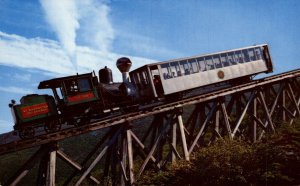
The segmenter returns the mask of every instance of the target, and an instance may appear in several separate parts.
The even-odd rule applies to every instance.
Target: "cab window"
[[[64,83],[67,95],[78,93],[79,91],[78,85],[76,80],[74,79],[70,80],[68,80],[64,81]]]
[[[80,92],[90,91],[92,89],[91,87],[91,83],[89,79],[87,78],[83,79],[78,79],[78,84]]]

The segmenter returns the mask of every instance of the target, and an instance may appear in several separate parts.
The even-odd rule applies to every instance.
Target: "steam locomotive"
[[[123,82],[119,83],[113,82],[112,71],[106,67],[99,71],[99,80],[94,72],[90,73],[52,79],[40,82],[38,89],[51,89],[54,95],[42,95],[34,94],[23,96],[18,105],[14,100],[9,104],[15,122],[14,129],[19,132],[20,139],[30,138],[34,137],[36,128],[43,127],[46,132],[53,132],[61,130],[61,124],[66,123],[72,125],[82,125],[87,123],[94,118],[101,118],[119,108],[126,110],[133,108],[138,108],[138,105],[159,100],[165,100],[170,97],[180,99],[178,95],[192,90],[222,83],[229,83],[238,81],[248,79],[259,73],[269,73],[273,71],[273,65],[267,44],[258,45],[214,53],[166,61],[152,64],[148,64],[129,72],[132,63],[129,58],[123,57],[117,60],[117,67],[122,72]]]

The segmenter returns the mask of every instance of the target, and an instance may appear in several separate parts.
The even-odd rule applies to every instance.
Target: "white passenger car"
[[[158,63],[145,65],[137,69],[130,72],[131,82],[135,85],[142,99],[151,99],[174,94],[197,88],[222,82],[237,80],[238,78],[245,77],[249,77],[261,73],[267,73],[272,72],[273,68],[272,61],[269,52],[268,45],[262,44],[263,45],[258,45],[231,50],[209,54],[177,59]]]

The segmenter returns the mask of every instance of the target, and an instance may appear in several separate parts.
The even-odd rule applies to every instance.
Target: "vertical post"
[[[57,144],[56,142],[44,145],[43,146],[44,149],[45,147],[46,151],[40,161],[39,171],[38,176],[37,185],[54,186],[55,186],[55,180],[56,158]]]
[[[219,134],[220,134],[220,128],[219,130],[220,122],[220,110],[219,103],[215,114],[215,132]],[[216,141],[217,136],[215,139]]]
[[[186,141],[186,137],[185,136],[183,123],[182,118],[182,108],[179,108],[178,110],[177,117],[180,130],[181,137],[183,148],[185,159],[185,160],[189,161],[189,154]]]
[[[127,144],[127,134],[128,136],[127,132],[125,136],[124,132],[122,135],[122,162],[125,168],[127,165],[127,154],[128,152],[127,147],[128,147]],[[121,185],[126,185],[127,178],[124,177],[127,175],[120,174],[121,178]]]
[[[253,119],[252,132],[252,142],[253,142],[255,143],[257,139],[257,123],[255,119]],[[253,116],[256,117],[257,117],[257,98],[255,97],[253,101]]]
[[[49,155],[50,156],[49,159],[50,159],[49,161],[48,170],[47,172],[49,173],[47,177],[47,181],[46,185],[49,186],[55,186],[55,178],[56,162],[56,151],[51,151]]]
[[[286,105],[286,90],[284,89],[282,93],[282,121],[285,122],[286,120],[286,112],[284,108]]]
[[[134,176],[133,167],[134,169],[133,164],[133,157],[132,144],[131,129],[129,128],[128,127],[126,131],[127,139],[127,144],[128,158],[129,168],[130,182],[131,186],[134,182]]]
[[[177,124],[178,123],[174,122],[172,124],[172,140],[171,145],[172,145],[175,150],[176,148],[176,144],[177,146],[176,142],[177,132]],[[173,164],[176,160],[176,155],[174,151],[172,151],[172,156],[171,158]]]

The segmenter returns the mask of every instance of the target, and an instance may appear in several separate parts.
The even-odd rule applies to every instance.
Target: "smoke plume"
[[[75,68],[76,68],[77,64],[76,63],[76,31],[79,27],[79,23],[78,21],[79,17],[75,1],[69,0],[53,1],[55,0],[40,0],[42,6],[44,10],[46,15],[46,19],[57,35],[57,36],[63,47],[67,53],[70,58],[71,61]]]
[[[68,55],[70,60],[77,71],[77,61],[76,48],[77,44],[106,53],[109,53],[110,47],[112,42],[114,38],[114,32],[109,20],[108,15],[110,10],[108,6],[101,1],[89,0],[62,0],[58,1],[54,0],[40,0],[42,6],[45,12],[46,19],[56,34],[61,44],[65,50]]]

